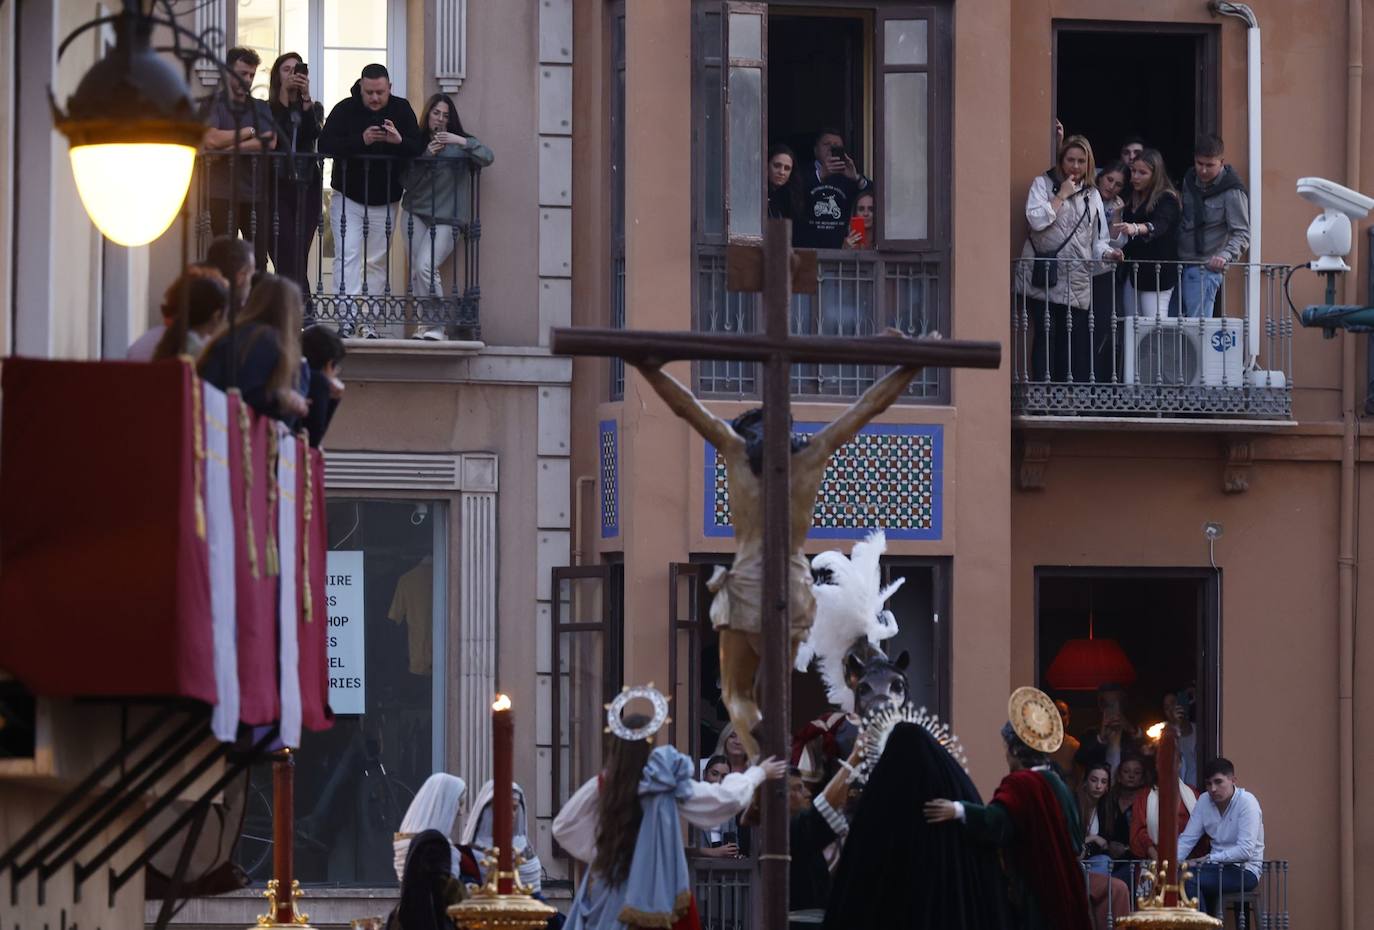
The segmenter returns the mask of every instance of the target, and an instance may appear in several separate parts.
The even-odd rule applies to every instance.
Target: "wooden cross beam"
[[[731,290],[763,293],[764,334],[717,334],[585,328],[555,328],[550,335],[553,354],[576,356],[613,356],[641,366],[656,367],[670,361],[720,359],[763,363],[764,454],[763,459],[763,593],[761,689],[763,698],[762,751],[785,759],[790,752],[790,630],[787,565],[791,540],[789,515],[791,431],[789,365],[798,362],[997,369],[1002,349],[996,342],[967,342],[930,338],[793,336],[788,330],[792,292],[816,293],[818,276],[815,252],[792,252],[790,221],[769,219],[762,245],[731,245],[727,253],[727,287]],[[788,895],[789,820],[786,780],[764,783],[760,913],[762,927],[777,930],[787,927]]]

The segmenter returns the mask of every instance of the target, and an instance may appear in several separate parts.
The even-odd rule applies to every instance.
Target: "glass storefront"
[[[337,716],[333,728],[321,733],[305,732],[296,760],[295,873],[303,885],[394,885],[392,838],[414,793],[442,757],[444,677],[433,673],[444,666],[446,505],[435,501],[331,500],[328,506],[330,552],[328,564],[330,703]],[[271,877],[271,767],[263,765],[253,771],[237,859],[256,885]]]

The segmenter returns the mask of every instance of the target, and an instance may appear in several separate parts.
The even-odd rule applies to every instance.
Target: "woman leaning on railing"
[[[427,135],[426,156],[413,162],[404,179],[405,193],[401,202],[413,225],[406,233],[411,259],[411,289],[417,300],[441,296],[443,292],[438,267],[453,252],[456,234],[465,234],[471,219],[471,165],[486,167],[494,161],[493,151],[464,129],[454,103],[448,95],[438,92],[427,100],[420,124]],[[442,326],[423,328],[417,338],[443,339]]]

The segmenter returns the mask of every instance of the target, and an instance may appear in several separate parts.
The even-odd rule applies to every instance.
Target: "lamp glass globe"
[[[69,152],[78,193],[91,220],[106,238],[122,246],[140,246],[155,240],[170,226],[186,197],[194,166],[196,150],[192,146],[164,143],[111,143],[74,146]]]

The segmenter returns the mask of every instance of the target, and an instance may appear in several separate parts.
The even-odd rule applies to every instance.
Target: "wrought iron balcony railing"
[[[1014,416],[1117,416],[1291,419],[1293,321],[1287,312],[1282,286],[1285,266],[1232,263],[1219,273],[1179,262],[1120,263],[1074,259],[1021,258],[1012,264],[1012,406]]]
[[[796,334],[840,336],[877,335],[892,327],[910,336],[949,331],[944,257],[937,253],[880,253],[872,251],[823,250],[818,253],[819,287],[817,294],[793,294],[790,330]],[[759,294],[730,292],[726,287],[726,263],[723,251],[698,247],[694,329],[705,332],[758,332],[760,320]],[[797,364],[791,370],[792,394],[799,399],[825,400],[856,397],[884,373],[880,366],[847,364]],[[757,363],[710,361],[695,365],[698,393],[719,398],[757,398],[761,385]],[[947,371],[927,370],[915,377],[904,398],[908,400],[942,401],[947,395]]]
[[[336,324],[344,336],[479,339],[480,167],[468,159],[424,156],[408,160],[387,155],[353,155],[335,160],[320,153],[202,153],[198,164],[194,223],[196,254],[203,255],[213,237],[234,230],[254,243],[259,269],[269,268],[298,282],[307,298],[307,316],[314,321]]]

